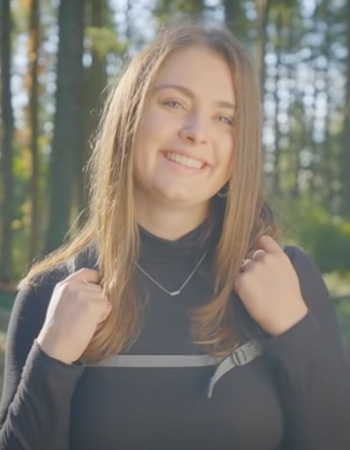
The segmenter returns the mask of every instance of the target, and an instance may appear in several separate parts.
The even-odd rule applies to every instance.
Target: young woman
[[[90,219],[82,231],[69,243],[31,269],[21,286],[11,316],[8,334],[4,388],[1,406],[0,449],[5,450],[129,450],[348,450],[350,446],[350,373],[326,288],[314,263],[298,248],[280,246],[274,221],[262,193],[259,94],[254,73],[242,48],[227,31],[190,26],[162,31],[152,44],[130,63],[108,100],[101,122],[100,134],[91,160],[91,190]]]

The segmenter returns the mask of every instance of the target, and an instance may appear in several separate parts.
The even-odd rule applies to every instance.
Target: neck
[[[177,240],[199,226],[207,218],[207,211],[195,211],[193,207],[191,208],[160,208],[158,204],[156,208],[151,208],[147,204],[147,210],[137,205],[136,208],[136,219],[139,225],[155,236],[168,240]]]

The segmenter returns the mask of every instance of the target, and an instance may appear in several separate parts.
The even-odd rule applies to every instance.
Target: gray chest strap
[[[106,360],[91,366],[106,367],[137,368],[176,368],[195,367],[216,366],[216,370],[210,380],[207,397],[211,398],[215,385],[227,372],[236,367],[242,366],[247,364],[256,358],[262,353],[259,345],[256,341],[252,340],[237,348],[233,353],[221,360],[216,359],[206,354],[196,355],[143,355],[121,354],[112,357]]]
[[[217,367],[215,372],[210,381],[208,391],[208,397],[211,398],[215,385],[219,380],[223,376],[229,371],[234,368],[247,364],[252,361],[262,353],[260,347],[256,341],[250,341],[236,349],[233,353],[221,361]]]
[[[209,386],[207,395],[210,399],[216,383],[228,372],[234,368],[245,365],[252,361],[262,353],[259,345],[257,341],[251,340],[237,348],[235,351],[223,359],[216,359],[206,354],[194,355],[143,355],[119,354],[97,364],[88,364],[89,367],[93,366],[102,367],[147,368],[176,368],[195,367],[216,366],[215,371],[209,382]],[[93,247],[85,250],[82,254],[75,258],[71,258],[67,263],[67,268],[69,273],[73,273],[81,267],[97,268],[97,260]]]

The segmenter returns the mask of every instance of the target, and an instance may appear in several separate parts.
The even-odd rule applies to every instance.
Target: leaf
[[[126,42],[120,41],[116,35],[114,30],[106,28],[94,27],[86,27],[85,30],[86,43],[88,48],[93,52],[97,54],[99,58],[103,59],[110,53],[122,53],[126,48]]]

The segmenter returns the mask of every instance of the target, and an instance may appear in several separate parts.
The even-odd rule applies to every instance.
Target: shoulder
[[[18,292],[26,292],[37,293],[43,290],[48,289],[54,286],[68,276],[70,270],[70,266],[68,261],[66,261],[54,266],[46,269],[30,278],[25,278],[19,283],[18,288]]]
[[[31,308],[40,307],[46,308],[55,286],[69,275],[83,267],[91,268],[95,268],[97,264],[97,260],[95,246],[91,244],[83,249],[78,253],[62,262],[46,269],[30,278],[31,279],[25,278],[18,284],[18,290],[14,306],[20,305],[23,308],[29,301],[31,304]]]
[[[7,330],[6,351],[12,361],[20,361],[20,367],[24,365],[25,360],[34,340],[39,332],[45,319],[47,309],[50,302],[55,285],[67,276],[68,271],[65,264],[48,269],[37,275],[28,281],[24,280],[19,285],[12,308]]]
[[[298,277],[302,294],[306,302],[311,308],[316,307],[318,308],[323,307],[329,308],[330,303],[328,290],[322,275],[316,264],[310,256],[300,248],[292,246],[285,246],[284,250],[291,262]]]
[[[35,292],[40,292],[41,290],[50,289],[69,275],[83,267],[94,268],[97,266],[97,259],[95,247],[91,244],[90,244],[74,255],[62,262],[46,269],[29,279],[25,278],[19,283],[18,288],[20,290]]]
[[[321,273],[316,264],[313,260],[305,251],[298,247],[294,246],[284,246],[284,251],[289,258],[295,270],[300,277],[304,278],[305,276],[313,278],[318,278],[316,279],[322,278]]]
[[[45,270],[29,279],[24,279],[19,283],[12,311],[12,316],[27,316],[38,315],[40,316],[45,313],[53,291],[57,283],[58,283],[68,276],[69,270],[66,262]]]

